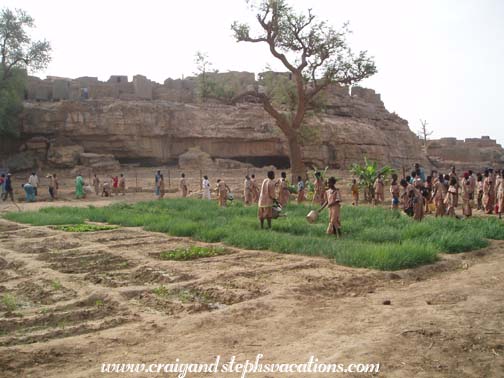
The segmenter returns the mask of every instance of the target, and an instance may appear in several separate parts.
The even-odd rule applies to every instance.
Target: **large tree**
[[[305,169],[300,141],[302,128],[306,113],[313,105],[322,90],[331,84],[352,85],[376,73],[376,69],[373,59],[368,56],[366,50],[356,54],[352,52],[347,42],[348,28],[346,23],[340,30],[336,30],[325,21],[319,19],[309,10],[305,13],[298,13],[291,8],[285,0],[261,0],[259,4],[253,6],[258,24],[258,31],[254,34],[248,24],[234,22],[231,27],[238,42],[263,43],[267,45],[271,54],[282,63],[289,72],[295,88],[291,96],[293,105],[287,107],[273,98],[268,92],[255,91],[255,93],[248,92],[242,95],[254,95],[260,99],[264,108],[275,120],[277,125],[287,138],[292,175],[295,177],[304,175]]]
[[[51,48],[48,41],[32,41],[27,30],[34,27],[34,19],[22,10],[12,11],[4,7],[0,12],[0,135],[18,136],[18,115],[22,108],[23,94],[27,71],[36,71],[45,68],[50,61]]]

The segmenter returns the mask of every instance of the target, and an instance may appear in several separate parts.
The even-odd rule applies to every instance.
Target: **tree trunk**
[[[298,176],[304,177],[306,173],[305,170],[305,166],[303,160],[301,146],[298,140],[297,135],[289,136],[288,135],[289,153],[290,162],[291,170],[291,183],[296,183]]]

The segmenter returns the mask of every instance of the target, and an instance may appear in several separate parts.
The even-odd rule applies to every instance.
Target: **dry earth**
[[[123,376],[100,373],[101,363],[168,363],[178,358],[184,362],[212,362],[218,354],[225,360],[234,355],[240,360],[251,359],[262,352],[266,362],[303,363],[312,355],[327,363],[381,363],[380,377],[504,377],[504,242],[495,242],[487,249],[464,254],[444,256],[436,265],[391,273],[341,267],[326,259],[229,248],[230,254],[187,262],[163,261],[158,258],[159,252],[195,242],[130,227],[91,233],[69,233],[45,227],[33,227],[0,220],[0,294],[15,297],[19,307],[12,312],[0,301],[0,377],[90,377]],[[250,377],[292,376],[284,374],[255,374]],[[136,377],[175,376],[171,375],[123,374]],[[21,204],[30,210],[49,204]],[[236,377],[240,374],[221,374],[217,377]],[[331,374],[311,374],[310,377],[327,377]],[[103,205],[110,203],[108,199],[94,204]],[[194,377],[211,375],[189,374]]]

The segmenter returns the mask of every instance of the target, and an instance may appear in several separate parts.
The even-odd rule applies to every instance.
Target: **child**
[[[303,181],[301,176],[298,176],[298,181],[297,185],[298,189],[297,202],[298,204],[302,203],[305,199],[305,185]]]
[[[220,207],[226,207],[227,204],[228,194],[231,191],[229,187],[223,180],[219,179],[217,181],[217,192],[219,204]]]
[[[118,188],[119,178],[117,176],[113,176],[115,177],[112,177],[113,185],[113,191],[114,195],[118,196]]]
[[[104,197],[109,197],[111,193],[110,190],[110,182],[106,179],[105,179],[102,186],[102,191],[101,196]],[[156,181],[156,186],[158,189],[158,181]]]
[[[182,195],[183,198],[187,197],[188,192],[188,188],[185,176],[185,173],[181,173],[181,178],[179,183],[179,187],[181,191]]]
[[[478,210],[482,210],[483,208],[483,204],[482,200],[483,196],[483,177],[481,173],[477,173],[477,181],[476,185],[477,191],[477,208]]]
[[[336,237],[341,237],[340,207],[341,199],[340,191],[335,186],[337,180],[333,177],[329,177],[328,183],[329,189],[325,191],[324,202],[322,206],[318,212],[320,213],[325,207],[329,207],[329,222],[328,227],[326,232],[329,234],[334,234],[338,236]]]
[[[357,183],[356,179],[353,179],[351,189],[353,201],[352,204],[354,206],[358,206],[359,198],[359,186]]]
[[[158,188],[159,196],[158,194],[158,199],[160,199],[164,198],[165,192],[165,185],[164,178],[163,174],[160,174],[158,178],[157,184]]]
[[[436,182],[433,187],[433,191],[431,197],[434,202],[436,209],[435,213],[435,217],[441,216],[441,217],[445,215],[446,211],[444,200],[446,196],[448,188],[445,184],[444,176],[440,173]]]
[[[462,188],[462,198],[463,210],[463,214],[466,218],[472,216],[471,199],[471,181],[468,172],[465,172],[463,178],[461,186]]]
[[[450,185],[445,199],[445,203],[447,210],[447,215],[452,217],[456,217],[455,210],[458,205],[458,197],[457,178],[452,176],[450,180]]]
[[[379,174],[374,183],[374,204],[380,204],[385,201],[384,200],[384,183],[383,178],[381,174]]]
[[[287,179],[286,172],[281,172],[281,178],[278,183],[279,187],[278,201],[282,207],[286,206],[289,201],[290,196],[290,192],[288,188],[288,184]]]
[[[394,209],[398,209],[399,205],[400,189],[398,182],[397,183],[398,177],[396,173],[392,174],[392,182],[390,186],[390,192],[392,197],[391,204],[391,208]]]
[[[421,191],[423,197],[424,205],[424,213],[427,214],[432,214],[432,212],[430,206],[432,194],[433,185],[432,182],[432,176],[427,176],[426,180]]]
[[[271,224],[273,215],[273,206],[277,200],[275,188],[276,184],[274,171],[268,171],[266,180],[265,178],[262,183],[259,196],[258,205],[258,217],[260,221],[261,229],[265,228],[264,227],[264,220],[268,221],[267,222],[268,228],[272,229],[271,228]]]
[[[320,172],[316,172],[315,174],[314,191],[314,196],[312,202],[317,202],[321,204],[321,206],[324,202],[324,196],[325,186]]]

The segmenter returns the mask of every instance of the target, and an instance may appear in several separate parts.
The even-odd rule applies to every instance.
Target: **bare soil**
[[[387,272],[343,267],[323,258],[234,249],[229,254],[190,261],[165,261],[158,258],[159,252],[190,244],[205,244],[130,227],[87,233],[70,233],[49,228],[20,225],[0,219],[0,298],[14,298],[15,303],[0,300],[0,377],[105,377],[100,371],[101,363],[169,363],[178,358],[184,362],[212,362],[218,354],[223,358],[252,359],[261,352],[267,362],[305,362],[312,355],[327,363],[381,363],[380,377],[504,377],[504,242],[493,242],[487,249],[456,255],[444,255],[439,263],[410,270]],[[118,199],[90,199],[71,205],[105,205]],[[119,198],[128,201],[152,198],[152,194],[142,193]],[[21,204],[23,209],[35,209],[50,203]],[[124,376],[153,377],[166,375],[123,374]],[[280,377],[286,374],[268,375],[255,374],[251,377]],[[57,206],[68,205],[67,200],[52,204]],[[313,374],[309,377],[325,377],[329,374]],[[7,204],[2,210],[13,210]],[[224,374],[232,378],[240,374]],[[210,375],[189,374],[193,377]]]

